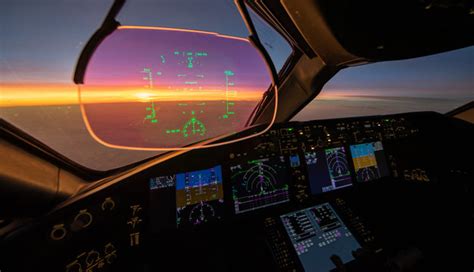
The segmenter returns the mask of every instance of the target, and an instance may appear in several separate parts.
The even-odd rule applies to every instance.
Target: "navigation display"
[[[361,247],[333,209],[328,202],[323,204],[318,205],[283,215],[281,215],[281,220],[305,271],[328,271],[336,267],[329,258],[333,255],[338,255],[345,264],[354,259],[351,252]]]
[[[336,147],[319,151],[305,152],[305,159],[311,191],[313,195],[334,190],[352,185],[352,179],[347,158],[345,147]]]
[[[224,196],[222,182],[222,171],[220,165],[207,169],[176,174],[176,196],[177,218],[177,223],[178,227],[186,225],[199,225],[206,222],[216,220],[220,218],[223,212]]]
[[[263,159],[252,160],[239,164],[230,167],[231,175],[232,191],[235,213],[237,214],[270,206],[289,201],[288,183],[290,179],[285,158],[283,156]]]
[[[364,182],[374,180],[389,175],[389,172],[383,148],[382,143],[379,141],[375,142],[353,145],[350,146],[351,153],[354,166],[356,173],[356,177],[358,182]]]

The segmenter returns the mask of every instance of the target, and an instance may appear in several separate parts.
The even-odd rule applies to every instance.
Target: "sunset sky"
[[[113,0],[0,0],[0,116],[67,157],[90,168],[104,170],[119,167],[158,154],[157,152],[124,150],[107,147],[94,140],[85,124],[78,102],[78,88],[72,80],[77,60],[86,43],[101,24]],[[293,120],[301,121],[342,117],[387,114],[425,110],[446,112],[474,100],[474,47],[417,59],[364,65],[343,70],[327,83],[320,95],[303,109]],[[246,37],[248,33],[232,0],[128,0],[117,19],[124,25],[139,25],[200,30],[241,37]],[[133,87],[102,86],[99,91],[90,86],[81,88],[88,101],[115,102],[119,98],[142,102],[158,98],[162,101],[172,96],[193,99],[192,90],[180,88],[169,91],[159,84],[147,89],[137,76]],[[256,21],[257,31],[278,70],[283,66],[291,52],[291,47],[277,34],[262,22]],[[207,129],[225,129],[232,118],[218,120],[217,126],[213,127],[205,118],[222,117],[228,112],[221,102],[212,102],[214,114],[207,105],[204,113],[199,112],[195,117],[205,122]],[[163,119],[164,105],[155,105],[160,111],[160,127],[167,129],[183,128],[184,121],[194,116],[191,107],[182,110],[179,122],[172,118]],[[128,103],[136,115],[127,114],[123,117],[128,123],[143,124],[150,103]],[[204,98],[215,101],[223,98],[222,91],[214,84],[207,82],[196,99]],[[256,103],[245,101],[235,104],[235,121],[244,122]],[[246,91],[235,86],[241,100],[257,100],[263,92],[247,86]],[[119,104],[116,108],[113,102],[101,105],[99,113],[105,108],[125,113]],[[106,121],[122,122],[121,117]],[[91,104],[86,107],[95,108],[98,104]],[[139,73],[137,66],[132,70]],[[177,139],[173,133],[170,138]]]
[[[112,1],[97,1],[93,0],[75,1],[44,1],[4,0],[0,7],[1,43],[0,66],[1,101],[0,106],[51,104],[67,104],[77,102],[77,88],[72,82],[72,76],[77,59],[85,43],[100,24]],[[472,99],[474,82],[474,48],[470,47],[452,52],[411,60],[374,64],[348,69],[339,73],[325,88],[323,95],[343,95],[347,94],[362,95],[411,96]],[[118,18],[123,24],[161,26],[197,29],[244,37],[247,32],[232,1],[191,1],[187,0],[161,1],[132,0],[127,3]],[[268,40],[270,54],[279,68],[284,63],[288,55],[288,46],[267,32],[262,32],[262,37]]]

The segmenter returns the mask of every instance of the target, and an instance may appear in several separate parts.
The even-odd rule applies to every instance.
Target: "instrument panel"
[[[218,158],[206,158],[205,167],[189,166],[182,172],[160,171],[160,175],[150,177],[150,204],[154,213],[161,209],[170,209],[167,213],[172,214],[171,209],[176,209],[176,220],[170,220],[177,223],[171,227],[168,222],[156,225],[157,229],[176,227],[181,228],[202,225],[228,217],[245,215],[274,207],[308,202],[312,197],[329,192],[351,187],[355,184],[376,181],[391,175],[389,161],[382,143],[416,136],[419,130],[404,117],[367,120],[356,120],[345,122],[337,122],[335,127],[320,122],[292,123],[280,125],[261,136],[244,143],[221,148]],[[163,197],[172,203],[176,203],[175,208],[162,202]],[[158,214],[166,213],[160,210]]]
[[[393,196],[401,184],[418,187],[427,184],[436,184],[451,172],[466,173],[465,180],[472,176],[470,163],[460,164],[456,161],[434,161],[435,155],[448,156],[451,149],[432,148],[438,140],[426,138],[441,127],[453,126],[448,119],[436,113],[411,113],[397,115],[287,123],[277,124],[263,135],[238,143],[207,149],[193,150],[159,163],[151,162],[116,177],[98,182],[95,186],[60,206],[42,219],[36,220],[9,234],[5,248],[10,249],[12,271],[24,271],[46,263],[51,271],[100,271],[143,270],[143,264],[149,269],[171,266],[175,270],[248,270],[249,265],[256,270],[271,269],[286,271],[310,271],[315,267],[334,268],[336,263],[346,264],[354,260],[352,252],[361,248],[368,249],[374,254],[389,250],[387,246],[397,241],[383,238],[387,233],[378,228],[379,210],[375,201],[395,202],[399,196]],[[183,250],[191,253],[185,262],[173,262]],[[240,137],[253,133],[254,128],[230,137]],[[398,204],[394,212],[404,205]]]

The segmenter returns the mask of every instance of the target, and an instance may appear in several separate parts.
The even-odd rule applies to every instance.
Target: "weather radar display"
[[[305,158],[311,190],[312,194],[317,194],[338,189],[352,185],[352,179],[345,148],[343,147],[336,147],[318,151],[309,152],[305,153]]]
[[[221,166],[216,166],[208,169],[201,170],[176,174],[176,194],[177,216],[177,223],[178,227],[187,226],[193,226],[220,219],[222,213],[224,201],[223,198],[222,175]]]
[[[289,201],[288,183],[290,178],[284,157],[276,157],[270,158],[253,160],[232,166],[230,167],[231,172],[232,194],[236,214],[243,213]]]
[[[352,157],[353,162],[356,173],[356,177],[358,182],[362,182],[374,180],[389,175],[389,173],[383,149],[382,143],[379,141],[375,142],[353,145],[350,146]]]

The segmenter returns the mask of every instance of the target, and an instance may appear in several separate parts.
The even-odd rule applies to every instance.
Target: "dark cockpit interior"
[[[164,267],[178,271],[234,271],[283,270],[329,271],[339,264],[349,271],[428,271],[442,267],[468,268],[472,260],[468,249],[472,232],[472,163],[466,156],[473,135],[472,125],[432,112],[277,124],[265,134],[251,140],[216,148],[173,154],[166,161],[159,158],[141,164],[119,175],[95,182],[42,217],[16,230],[7,237],[3,249],[8,249],[3,256],[13,256],[11,266],[26,271],[45,265],[52,271],[79,271],[101,269],[132,271],[156,271]],[[353,251],[361,255],[357,263]]]
[[[220,137],[204,140],[204,144],[218,144],[207,148],[174,150],[108,171],[96,171],[81,167],[5,120],[1,120],[0,171],[0,271],[226,271],[472,271],[474,258],[472,249],[473,215],[472,205],[474,173],[472,157],[474,135],[472,102],[445,114],[429,111],[304,121],[290,121],[293,116],[319,94],[323,85],[341,69],[370,62],[411,58],[474,45],[473,5],[463,1],[402,1],[389,10],[376,1],[351,2],[345,1],[262,1],[238,1],[257,14],[293,44],[295,60],[279,73],[278,109],[273,126],[265,130],[272,117],[274,95],[269,95],[253,114],[253,120],[245,130]],[[408,6],[412,8],[400,26],[394,23],[395,14]],[[423,14],[423,24],[416,24],[419,5],[436,12]],[[457,18],[444,25],[440,18]],[[453,29],[447,34],[439,29]],[[469,16],[463,13],[468,6]],[[257,134],[240,141],[232,141]]]

